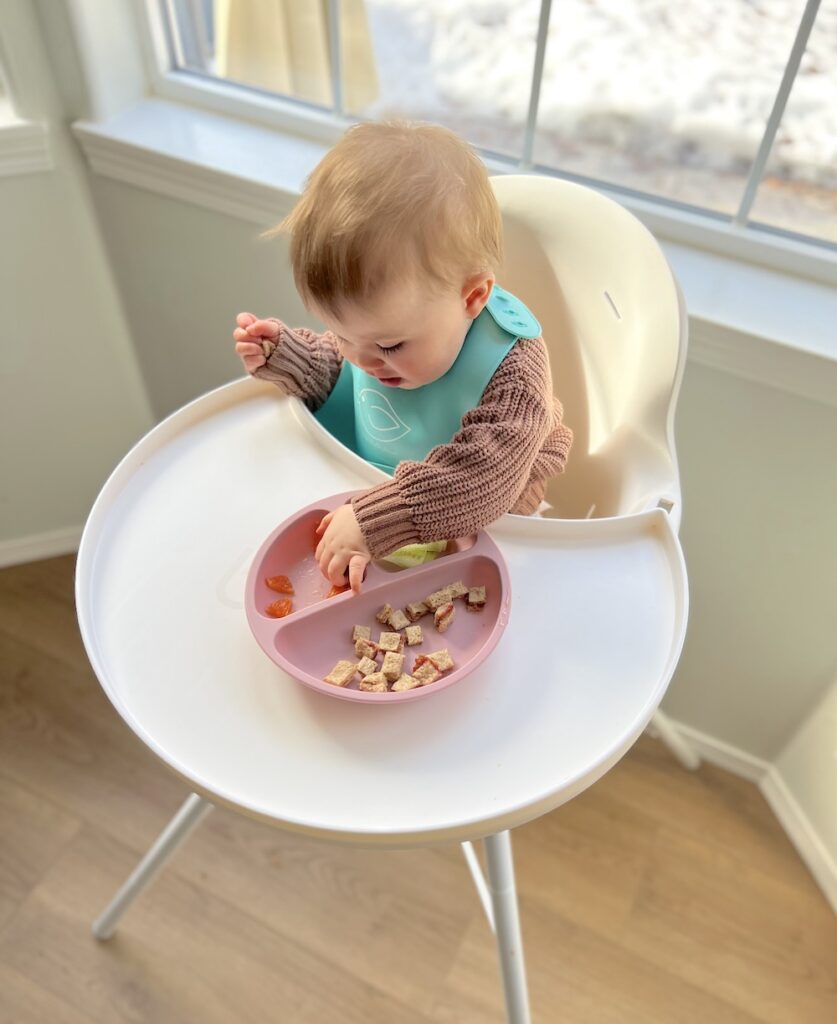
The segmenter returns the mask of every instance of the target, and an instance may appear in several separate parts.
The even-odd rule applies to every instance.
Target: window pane
[[[752,162],[758,149],[804,7],[802,0],[729,0],[723,3],[696,2],[676,5],[664,0],[562,0],[553,6],[547,49],[535,157],[539,163],[731,215],[737,211]]]
[[[750,215],[750,220],[837,243],[837,0],[824,0],[815,23],[759,188]]]
[[[378,118],[401,116],[444,124],[478,146],[515,157],[520,157],[530,95],[540,4],[540,0],[366,0],[380,85],[379,98],[362,110],[364,116]]]

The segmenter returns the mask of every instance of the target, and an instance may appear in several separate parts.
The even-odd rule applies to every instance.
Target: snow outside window
[[[397,116],[433,121],[449,126],[483,150],[515,167],[561,173],[702,210],[709,216],[792,233],[829,245],[837,244],[837,0],[701,0],[681,5],[665,0],[559,0],[465,0],[264,0],[162,0],[172,66],[191,75],[212,77],[357,120]]]

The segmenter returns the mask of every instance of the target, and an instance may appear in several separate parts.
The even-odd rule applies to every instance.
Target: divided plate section
[[[290,522],[286,528],[272,537],[256,559],[258,570],[252,581],[255,607],[260,616],[269,622],[277,621],[265,613],[265,608],[275,600],[289,596],[293,604],[294,614],[312,605],[325,600],[331,587],[320,571],[314,555],[318,539],[314,533],[328,508],[308,510]],[[280,575],[288,576],[294,587],[294,595],[281,594],[267,587],[264,579]]]
[[[510,599],[507,577],[491,553],[479,554],[473,550],[447,556],[427,565],[387,575],[383,583],[365,587],[359,595],[346,593],[299,614],[276,621],[271,657],[297,679],[318,690],[342,699],[391,703],[418,698],[447,687],[477,667],[496,645],[507,621]],[[404,648],[404,671],[411,672],[415,657],[445,648],[450,651],[456,667],[438,682],[401,693],[370,693],[359,690],[357,677],[344,689],[322,681],[340,659],[356,661],[351,638],[353,625],[370,626],[375,641],[384,628],[375,620],[375,614],[386,603],[402,610],[407,603],[419,601],[448,584],[461,579],[466,586],[486,586],[486,605],[481,612],[467,612],[464,599],[455,600],[455,618],[445,633],[436,632],[431,613],[419,620],[424,639],[422,644]],[[490,540],[484,547],[494,547]]]

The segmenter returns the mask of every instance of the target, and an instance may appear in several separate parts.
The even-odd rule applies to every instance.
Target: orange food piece
[[[342,586],[333,585],[330,590],[326,596],[328,598],[333,597],[345,592],[349,589],[349,585],[347,584]]]
[[[290,599],[284,598],[273,602],[265,608],[265,613],[272,617],[279,618],[287,616],[294,609]]]
[[[290,594],[294,594],[294,588],[288,576],[284,575],[277,575],[265,579],[266,586],[271,589],[280,593]]]

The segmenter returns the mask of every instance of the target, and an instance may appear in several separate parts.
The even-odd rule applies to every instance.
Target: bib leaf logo
[[[410,428],[399,418],[388,397],[372,388],[363,388],[359,393],[358,419],[363,429],[372,440],[379,443],[391,443],[399,440],[410,432]]]

